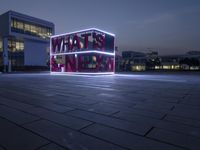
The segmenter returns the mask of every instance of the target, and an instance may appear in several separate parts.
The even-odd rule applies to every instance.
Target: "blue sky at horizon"
[[[124,0],[75,0],[77,1],[69,0],[36,0],[32,1],[28,0],[0,0],[0,14],[1,14],[9,10],[13,10],[22,13],[36,17],[50,21],[54,23],[56,27],[56,34],[74,31],[87,28],[96,27],[116,34],[116,44],[120,50],[147,51],[150,49],[156,50],[161,54],[180,54],[190,50],[200,50],[200,0]]]

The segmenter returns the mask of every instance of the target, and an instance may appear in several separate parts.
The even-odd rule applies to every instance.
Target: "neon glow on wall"
[[[51,37],[50,46],[50,66],[51,72],[64,73],[64,72],[85,73],[113,73],[115,69],[115,60],[114,39],[115,35],[111,33],[94,28],[90,28],[92,29],[88,29],[69,33],[58,35],[53,36]]]

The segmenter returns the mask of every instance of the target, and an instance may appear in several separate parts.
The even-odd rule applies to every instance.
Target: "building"
[[[178,70],[180,69],[180,65],[179,63],[180,61],[183,57],[183,55],[166,55],[162,56],[159,56],[161,60],[161,64],[160,66],[156,66],[155,70],[156,69],[171,70]]]
[[[122,54],[122,67],[123,69],[121,70],[128,71],[142,71],[146,70],[146,57],[147,55],[145,53],[133,51],[123,51]]]
[[[95,28],[88,29],[74,32],[64,34],[52,36],[50,46],[51,44],[50,53],[50,67],[51,73],[82,73],[114,73],[115,69],[115,56],[114,39],[115,35]]]
[[[161,69],[168,70],[199,70],[200,68],[200,51],[190,51],[185,54],[179,55],[170,55],[160,56],[161,62]]]
[[[115,71],[118,72],[123,71],[121,70],[122,66],[121,68],[122,60],[122,55],[118,47],[116,45],[115,50]]]
[[[54,34],[54,24],[50,22],[33,17],[16,12],[12,11],[8,11],[0,16],[0,68],[6,71],[14,70],[38,67],[43,67],[47,66],[47,62],[49,59],[49,48],[50,36]]]
[[[144,57],[147,55],[145,53],[133,51],[123,51],[122,54],[122,58],[124,59],[128,59],[138,57]]]
[[[190,51],[184,54],[180,55],[164,55],[162,56],[157,54],[159,53],[156,52],[144,53],[132,51],[126,51],[122,52],[123,59],[122,68],[121,70],[128,71],[135,71],[154,70],[200,70],[200,51]]]

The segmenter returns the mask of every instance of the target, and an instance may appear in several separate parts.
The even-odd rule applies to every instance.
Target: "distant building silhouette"
[[[139,52],[133,51],[123,51],[122,54],[121,66],[120,70],[125,71],[136,71],[155,70],[200,70],[200,51],[190,51],[185,54],[179,55],[158,55],[158,52],[154,51],[153,51],[146,53]]]

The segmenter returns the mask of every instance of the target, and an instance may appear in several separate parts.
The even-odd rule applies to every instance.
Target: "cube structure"
[[[90,28],[92,29],[88,29],[69,33],[52,36],[50,42],[50,69],[51,73],[65,73],[86,74],[113,74],[115,71],[115,52],[114,45],[115,35],[95,28]]]

